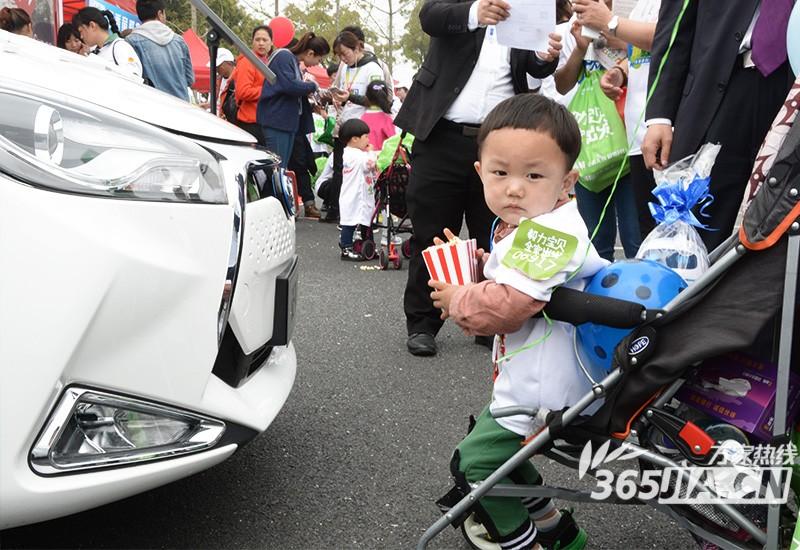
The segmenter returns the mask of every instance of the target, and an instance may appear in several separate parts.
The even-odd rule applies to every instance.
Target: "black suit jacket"
[[[421,27],[432,39],[422,67],[415,76],[402,107],[395,120],[395,124],[414,135],[416,139],[426,140],[435,125],[446,112],[460,93],[470,77],[478,59],[485,35],[485,27],[470,32],[468,28],[469,10],[474,0],[426,0],[420,12]],[[514,93],[528,93],[527,74],[541,79],[553,73],[557,65],[557,59],[549,63],[539,60],[532,51],[511,49],[510,62]]]
[[[672,120],[675,131],[670,156],[670,163],[692,154],[700,147],[724,95],[738,56],[740,45],[757,7],[759,0],[690,0],[657,86],[646,111],[646,119],[665,118]],[[649,82],[653,83],[667,48],[673,29],[684,0],[662,0],[653,46]]]

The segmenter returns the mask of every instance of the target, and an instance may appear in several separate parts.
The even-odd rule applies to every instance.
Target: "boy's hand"
[[[448,242],[456,238],[452,231],[448,228],[444,228],[443,233]],[[438,237],[434,237],[433,242],[436,246],[440,245],[445,244],[445,241]]]
[[[458,289],[458,285],[452,285],[442,281],[429,280],[428,285],[435,289],[430,295],[433,301],[433,306],[442,310],[441,319],[446,320],[449,316],[449,310],[451,301],[453,296]]]

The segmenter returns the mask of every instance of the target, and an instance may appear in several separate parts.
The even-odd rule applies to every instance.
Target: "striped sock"
[[[545,532],[555,528],[558,524],[561,518],[561,514],[555,506],[553,502],[550,498],[542,497],[538,498],[534,497],[530,497],[522,500],[523,505],[526,507],[532,520],[540,531]]]
[[[531,548],[537,533],[537,529],[531,521],[526,521],[525,523],[513,532],[507,535],[503,536],[499,542],[501,549],[506,550],[522,550]]]

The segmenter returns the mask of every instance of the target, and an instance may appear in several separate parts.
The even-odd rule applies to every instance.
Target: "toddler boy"
[[[339,197],[339,210],[341,230],[340,239],[341,259],[347,261],[363,261],[365,257],[353,250],[354,235],[358,225],[369,227],[375,206],[374,193],[375,154],[371,152],[369,138],[370,130],[368,125],[360,119],[350,119],[343,123],[339,130],[339,138],[344,145],[343,158],[342,184]],[[318,181],[325,181],[333,177],[333,155],[331,155]]]
[[[580,151],[581,139],[576,121],[564,107],[541,95],[523,94],[503,101],[484,120],[478,138],[478,161],[474,164],[482,180],[487,206],[499,217],[493,236],[493,248],[488,257],[479,251],[486,281],[461,287],[430,280],[434,305],[442,310],[442,318],[451,317],[467,335],[494,335],[494,384],[492,400],[479,416],[472,430],[456,449],[451,466],[458,485],[482,481],[520,449],[524,439],[539,430],[535,418],[519,415],[494,419],[491,412],[506,406],[525,406],[543,413],[572,405],[592,387],[582,374],[573,351],[573,325],[531,317],[544,308],[555,288],[562,285],[583,289],[586,280],[607,264],[595,251],[575,202],[568,197],[579,175],[572,167]],[[568,512],[559,512],[549,498],[526,498],[486,497],[480,500],[475,511],[487,531],[486,538],[506,549],[550,548],[577,550],[585,547],[587,537]],[[510,476],[512,483],[541,484],[541,477],[529,461]]]

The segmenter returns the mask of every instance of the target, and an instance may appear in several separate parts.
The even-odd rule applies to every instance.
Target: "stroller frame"
[[[484,496],[512,497],[549,496],[575,501],[602,502],[588,498],[587,492],[542,486],[508,485],[499,482],[553,440],[549,424],[483,482],[472,484],[470,492],[425,531],[417,545],[418,550],[424,549],[433,538],[464,515]],[[794,329],[794,309],[797,296],[798,264],[800,260],[800,221],[794,219],[787,233],[788,237],[778,358],[775,411],[787,411],[789,377]],[[708,271],[660,311],[643,310],[641,321],[654,316],[658,317],[676,309],[714,283],[716,279],[748,252],[735,235],[712,252],[712,265]],[[766,533],[730,504],[719,503],[711,505],[747,532],[761,546],[771,550],[779,547],[780,505],[771,503],[768,508]],[[576,420],[583,411],[621,381],[623,369],[617,366],[611,373],[598,383],[573,406],[564,411],[560,421],[567,426]],[[689,531],[722,548],[731,549],[752,548],[752,545],[743,546],[708,531],[669,507],[654,500],[644,502],[638,501],[631,504],[645,503],[665,513]],[[642,451],[641,458],[658,466],[678,466],[674,462],[663,456],[626,441],[618,443]],[[656,400],[642,410],[651,412],[668,402],[684,381],[678,378]],[[536,411],[522,407],[507,407],[494,412],[494,417],[500,417],[521,414],[535,415]],[[786,414],[774,414],[773,435],[778,436],[786,432]],[[575,466],[561,457],[548,455],[561,463],[574,468]],[[716,494],[711,488],[697,484],[701,489]],[[637,360],[634,356],[629,363],[635,368]],[[606,439],[619,442],[610,435]]]

